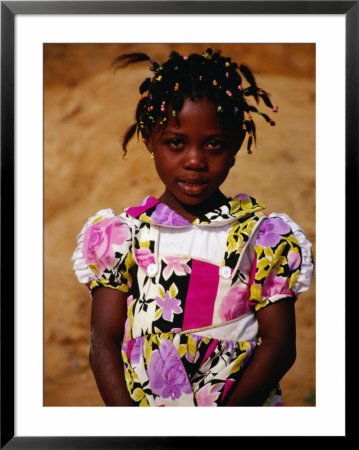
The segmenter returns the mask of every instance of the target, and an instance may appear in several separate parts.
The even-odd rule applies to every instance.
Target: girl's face
[[[187,99],[178,115],[178,124],[170,109],[166,128],[156,127],[152,132],[146,144],[149,151],[154,153],[154,159],[157,172],[166,188],[161,200],[178,212],[187,206],[193,211],[196,207],[218,195],[219,188],[226,178],[234,161],[234,157],[240,146],[234,135],[224,132],[218,123],[216,107],[213,103],[206,99],[195,101]]]

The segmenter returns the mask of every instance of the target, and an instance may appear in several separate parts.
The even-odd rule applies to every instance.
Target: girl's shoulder
[[[256,238],[254,248],[259,259],[262,259],[262,267],[266,266],[267,260],[271,260],[273,264],[275,263],[287,265],[282,272],[284,273],[289,268],[300,269],[297,281],[294,290],[298,293],[308,290],[312,279],[314,268],[314,264],[312,252],[312,245],[301,226],[296,223],[290,216],[284,213],[279,213],[273,212],[267,216],[260,224]]]
[[[131,225],[127,219],[123,214],[116,215],[113,209],[108,208],[100,210],[86,221],[76,238],[77,244],[72,257],[73,268],[79,281],[86,284],[94,279],[94,274],[102,272],[118,263],[118,260],[124,258],[128,254],[132,241],[132,236]]]

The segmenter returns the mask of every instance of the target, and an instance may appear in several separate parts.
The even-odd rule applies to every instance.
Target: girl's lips
[[[198,195],[202,193],[207,187],[208,185],[208,181],[196,180],[179,180],[178,183],[180,187],[183,192],[189,195]]]

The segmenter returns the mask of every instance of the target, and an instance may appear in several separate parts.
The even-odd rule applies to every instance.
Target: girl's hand
[[[131,399],[126,386],[124,375],[124,368],[121,353],[121,347],[126,317],[126,294],[113,289],[100,287],[93,294],[93,298],[91,319],[90,363],[98,388],[106,406],[135,406]]]
[[[269,394],[276,386],[280,380],[293,364],[296,358],[296,344],[295,315],[294,302],[291,300],[286,300],[271,305],[258,311],[257,316],[259,328],[259,332],[262,342],[260,346],[255,350],[253,357],[245,369],[242,377],[239,383],[228,399],[224,406],[262,406]]]

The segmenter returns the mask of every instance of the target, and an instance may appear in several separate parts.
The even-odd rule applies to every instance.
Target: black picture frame
[[[346,89],[345,93],[346,109],[346,178],[345,182],[346,196],[346,236],[350,236],[354,231],[354,221],[349,220],[350,205],[357,205],[358,186],[359,120],[359,1],[2,1],[1,6],[1,218],[6,213],[7,221],[1,221],[1,396],[1,448],[13,449],[91,449],[144,448],[148,449],[167,448],[193,448],[211,447],[217,445],[215,437],[167,437],[163,436],[153,437],[28,437],[15,435],[14,356],[14,318],[15,284],[14,273],[5,268],[3,255],[6,255],[6,267],[14,267],[14,203],[15,199],[14,160],[14,103],[15,15],[22,14],[165,14],[321,14],[345,15],[346,31]],[[349,257],[346,251],[345,263],[349,269]],[[346,269],[346,283],[350,275]],[[219,442],[223,441],[224,437],[218,437]]]

